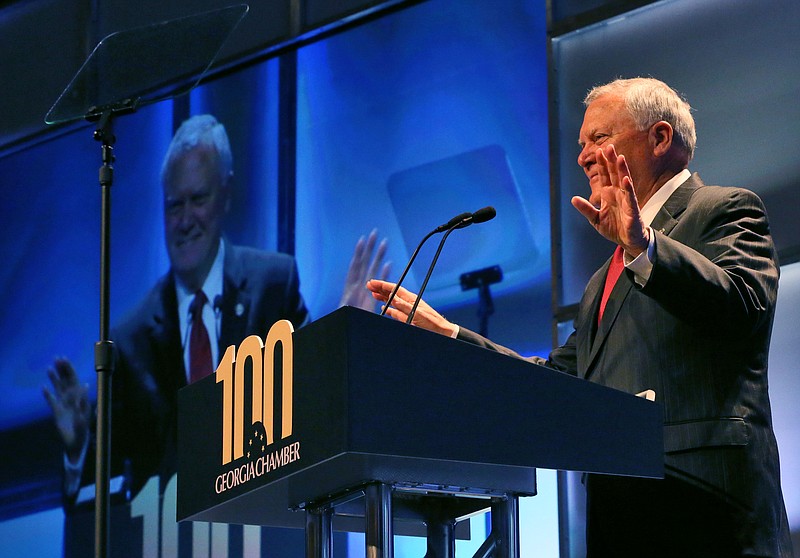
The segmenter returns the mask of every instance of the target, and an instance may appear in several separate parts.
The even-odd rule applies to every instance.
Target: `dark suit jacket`
[[[664,407],[664,446],[666,473],[703,488],[747,510],[741,529],[742,536],[758,555],[782,556],[778,548],[790,548],[789,533],[780,485],[778,457],[767,390],[767,358],[777,292],[779,268],[764,208],[758,196],[744,189],[705,186],[695,174],[670,197],[651,224],[655,234],[655,257],[652,274],[643,289],[635,284],[631,271],[624,272],[612,291],[601,323],[597,325],[597,312],[610,259],[590,280],[580,303],[573,333],[565,344],[553,351],[545,364],[601,384],[634,394],[651,388]],[[506,352],[466,330],[460,338]]]
[[[180,332],[174,277],[171,272],[163,276],[132,313],[111,332],[117,356],[112,385],[112,474],[123,473],[123,463],[128,460],[133,493],[137,492],[146,480],[157,473],[166,481],[175,471],[176,428],[177,424],[177,391],[187,383]],[[299,289],[299,280],[294,259],[286,255],[226,244],[223,277],[219,355],[230,345],[236,345],[252,333],[265,337],[270,326],[277,320],[289,319],[297,329],[310,319]]]

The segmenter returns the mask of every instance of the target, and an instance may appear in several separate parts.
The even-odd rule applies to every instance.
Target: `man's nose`
[[[595,153],[595,148],[590,147],[588,143],[587,145],[583,146],[577,158],[578,165],[585,169],[592,161]]]
[[[191,229],[195,222],[194,215],[192,209],[189,204],[185,204],[180,210],[178,217],[178,223],[181,230],[187,230]]]

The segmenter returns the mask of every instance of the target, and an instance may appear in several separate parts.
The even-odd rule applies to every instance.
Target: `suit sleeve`
[[[572,334],[564,345],[553,350],[547,359],[538,356],[524,357],[513,350],[496,343],[466,328],[459,327],[458,339],[503,354],[524,360],[542,366],[546,366],[553,369],[575,375],[577,368],[577,363],[575,345],[575,333]]]
[[[285,287],[284,299],[284,307],[283,314],[285,318],[291,321],[295,328],[299,328],[305,325],[311,321],[310,315],[305,303],[299,287],[299,276],[296,261],[292,258]]]
[[[642,293],[655,299],[661,306],[684,322],[746,334],[763,325],[764,320],[770,319],[775,303],[779,273],[765,209],[759,197],[744,189],[715,188],[711,195],[704,195],[692,204],[681,221],[691,223],[688,234],[666,236],[656,232],[654,266],[650,279],[642,289]],[[716,193],[725,190],[725,196]]]

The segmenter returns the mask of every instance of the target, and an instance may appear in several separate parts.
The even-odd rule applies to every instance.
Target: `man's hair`
[[[174,163],[185,154],[199,147],[212,148],[217,155],[218,169],[223,186],[232,172],[232,157],[230,145],[224,126],[210,114],[193,116],[183,122],[173,137],[163,162],[160,176],[162,184],[167,184],[170,179]]]
[[[617,95],[624,99],[626,107],[633,118],[639,131],[644,131],[657,122],[666,120],[674,130],[673,142],[687,155],[687,162],[693,158],[696,141],[695,123],[691,113],[691,107],[678,93],[662,81],[656,79],[639,77],[630,79],[618,79],[607,84],[592,88],[587,94],[583,104],[587,106],[600,97],[607,95]]]

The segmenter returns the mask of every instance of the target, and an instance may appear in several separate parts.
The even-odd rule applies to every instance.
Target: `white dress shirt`
[[[211,343],[211,349],[212,363],[218,363],[219,349],[218,345],[221,320],[220,304],[222,299],[223,285],[223,266],[225,250],[224,242],[220,239],[220,245],[212,267],[201,289],[205,293],[207,300],[202,313],[203,322],[208,332]],[[176,280],[176,290],[179,320],[182,343],[185,373],[189,381],[189,345],[188,340],[191,329],[191,313],[190,308],[195,296],[195,292],[189,290],[180,281]]]

